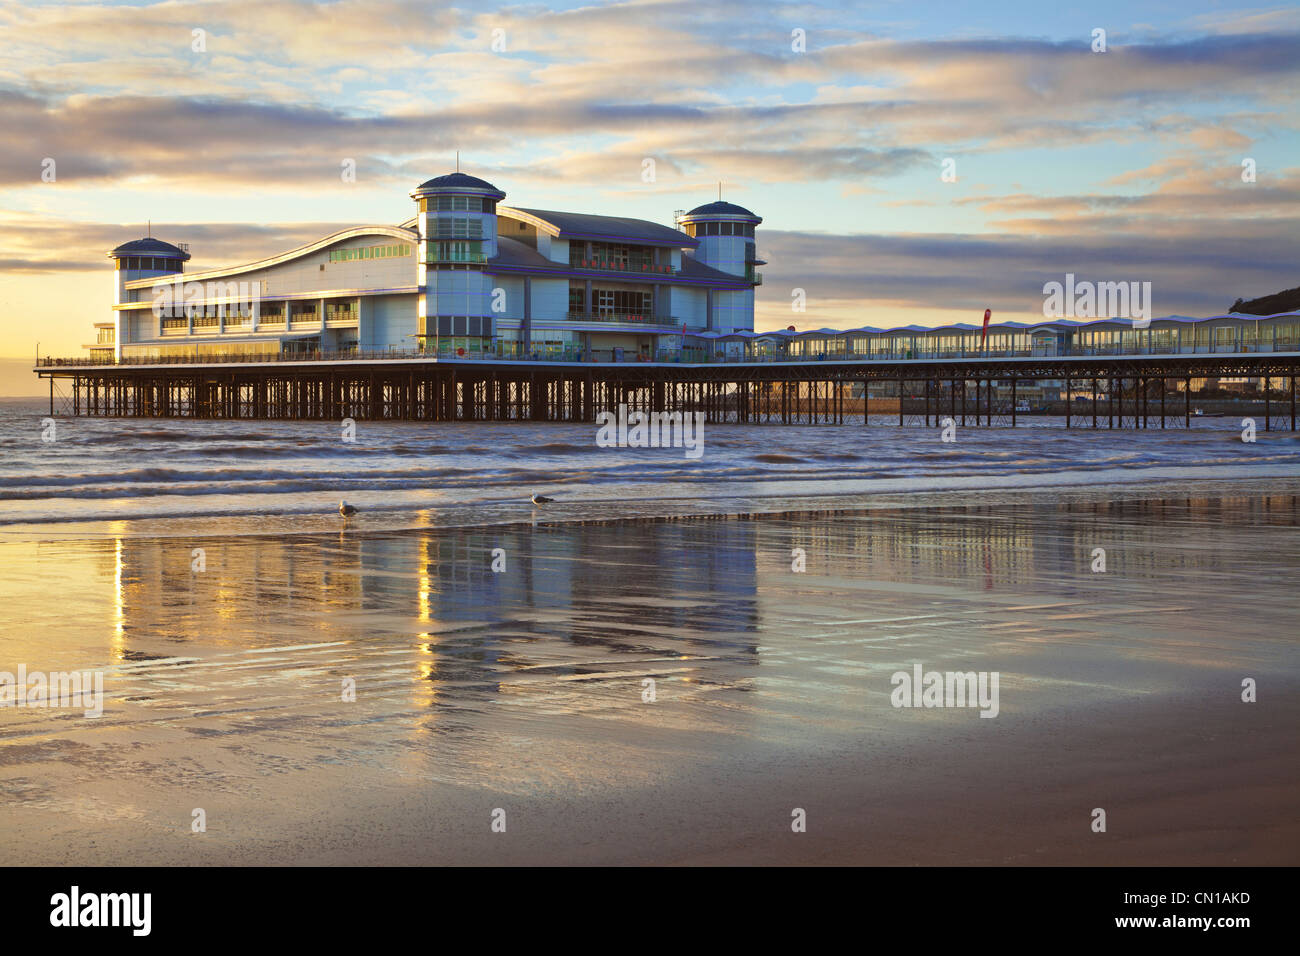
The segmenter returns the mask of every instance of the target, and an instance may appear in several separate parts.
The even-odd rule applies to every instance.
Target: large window
[[[591,251],[589,257],[587,251],[587,243],[579,241],[570,241],[569,246],[569,263],[571,267],[614,269],[625,271],[645,271],[655,268],[653,248],[649,247],[616,243],[594,242],[590,244]]]
[[[634,314],[648,316],[652,308],[652,295],[648,292],[617,290],[593,289],[593,304],[598,314]]]

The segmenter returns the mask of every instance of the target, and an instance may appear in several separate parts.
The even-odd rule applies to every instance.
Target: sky
[[[111,318],[111,247],[146,234],[190,245],[192,271],[273,255],[351,224],[396,224],[415,214],[410,189],[456,167],[495,183],[514,205],[673,221],[673,213],[722,196],[764,217],[756,236],[764,274],[756,309],[759,330],[978,322],[990,307],[996,321],[1041,319],[1045,284],[1072,273],[1080,280],[1150,282],[1153,315],[1216,315],[1243,299],[1300,286],[1300,11],[1293,6],[1132,0],[1056,6],[1039,2],[857,3],[675,2],[452,4],[390,0],[200,0],[196,2],[0,2],[0,396],[38,392],[28,361],[33,354],[82,355],[94,322]],[[803,290],[806,312],[794,313],[795,290]]]

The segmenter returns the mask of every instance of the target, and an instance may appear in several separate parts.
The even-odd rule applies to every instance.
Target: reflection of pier
[[[37,372],[50,380],[50,412],[83,416],[251,419],[473,421],[594,421],[600,411],[614,412],[620,404],[649,413],[703,413],[709,423],[774,424],[938,424],[947,417],[963,425],[1016,426],[1030,395],[1063,419],[1065,427],[1112,428],[1190,427],[1208,381],[1247,379],[1263,383],[1254,400],[1262,429],[1296,428],[1296,376],[1300,352],[1235,352],[1133,355],[1075,355],[879,360],[822,355],[820,359],[785,362],[728,362],[694,365],[670,363],[615,364],[429,359],[239,362],[163,365],[39,366]]]
[[[337,644],[337,672],[350,675],[368,666],[387,674],[409,654],[422,680],[456,687],[498,690],[516,679],[571,677],[589,672],[687,674],[698,682],[735,682],[755,662],[760,625],[754,526],[746,522],[660,521],[464,529],[427,529],[379,534],[193,539],[117,538],[113,588],[119,632],[113,654],[120,661],[259,651],[282,646]],[[194,543],[202,548],[204,571],[195,571]],[[491,570],[496,548],[504,561],[504,572]]]

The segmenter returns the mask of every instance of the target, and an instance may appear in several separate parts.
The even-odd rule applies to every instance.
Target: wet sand
[[[1104,492],[1028,494],[939,505],[844,501],[843,507],[767,514],[374,531],[361,524],[326,535],[159,537],[134,532],[0,536],[1,669],[104,668],[107,701],[98,720],[71,711],[0,708],[0,860],[8,864],[727,863],[1275,865],[1300,863],[1300,763],[1295,760],[1300,688],[1297,487],[1253,492],[1242,483],[1108,499]],[[920,662],[926,670],[999,672],[999,716],[985,720],[975,708],[894,708],[890,675]],[[1240,702],[1244,677],[1258,681],[1258,703]],[[791,832],[791,809],[807,811],[807,833]],[[1089,829],[1095,807],[1107,810],[1107,833]],[[206,811],[207,832],[190,832],[193,808]],[[505,809],[506,833],[491,832],[493,809]],[[1107,571],[1090,571],[1096,547],[1106,549]],[[344,678],[356,680],[356,702],[340,700]],[[806,552],[806,572],[791,571],[794,548]],[[491,571],[492,549],[504,549],[505,571]],[[654,678],[657,700],[643,702],[644,679]],[[205,570],[193,571],[193,547],[203,547]]]

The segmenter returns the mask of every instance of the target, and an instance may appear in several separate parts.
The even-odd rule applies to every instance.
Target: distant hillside
[[[1269,315],[1300,310],[1300,286],[1274,294],[1246,301],[1238,298],[1229,311],[1246,314],[1261,315]]]

